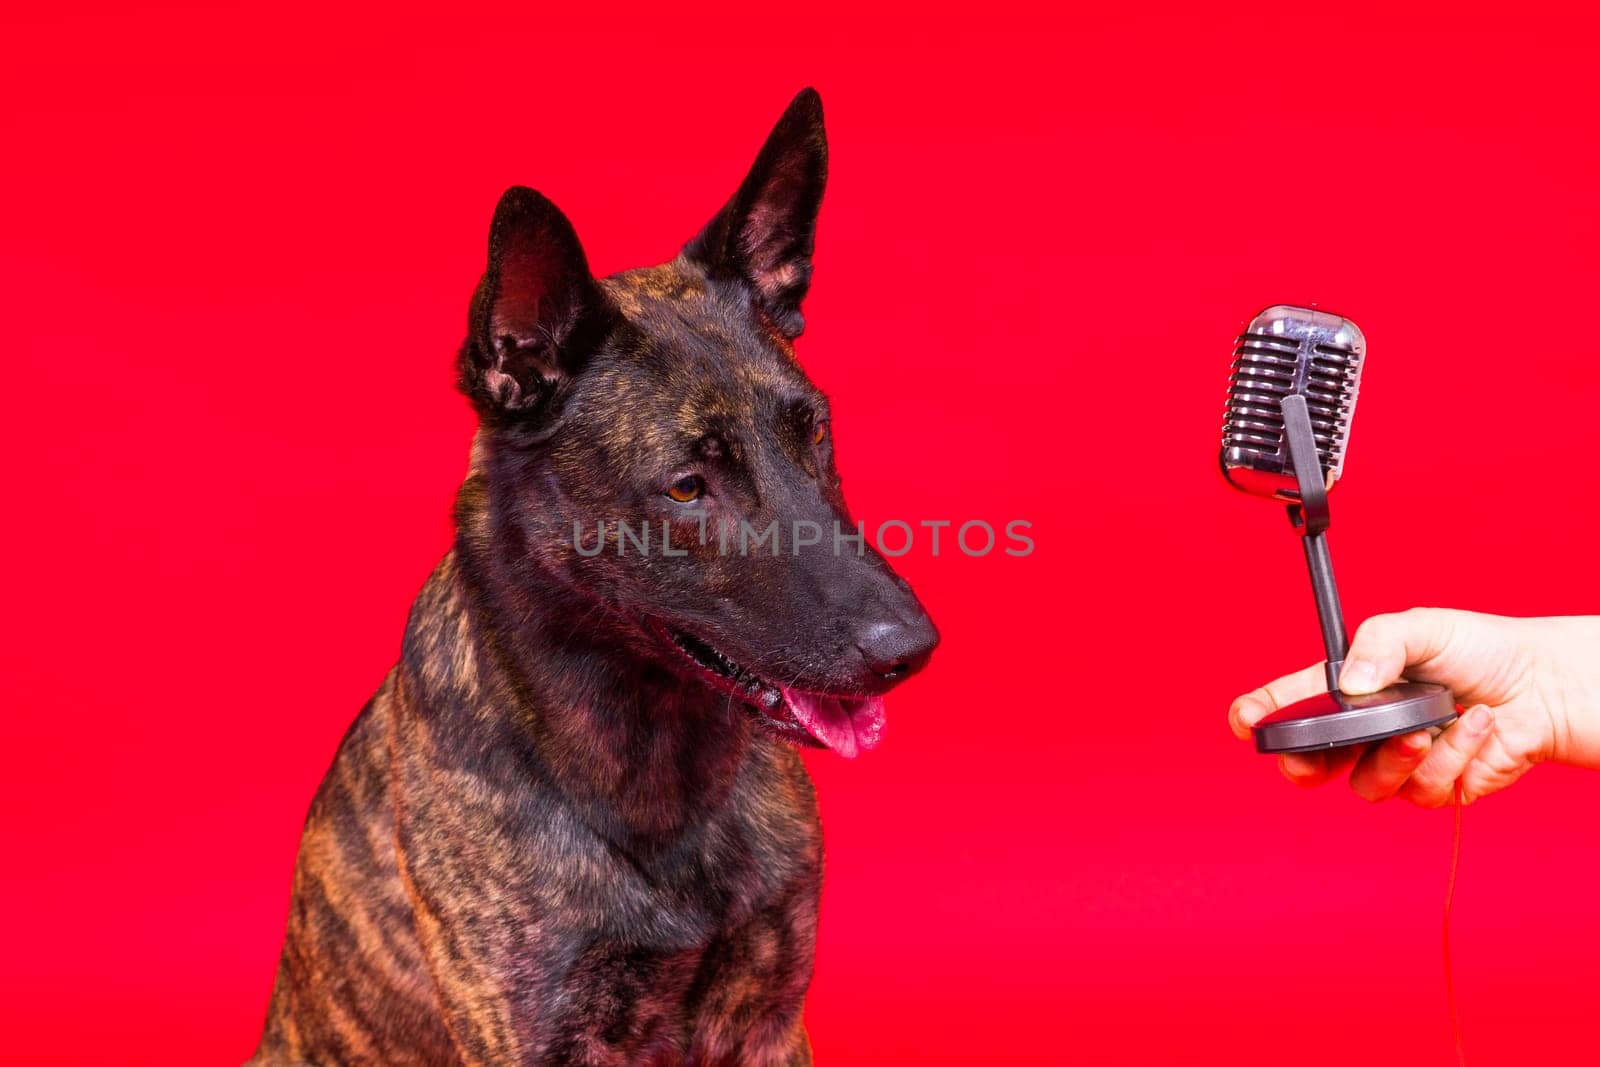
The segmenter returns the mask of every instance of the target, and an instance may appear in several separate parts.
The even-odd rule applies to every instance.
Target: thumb
[[[1441,609],[1417,608],[1405,612],[1372,616],[1359,627],[1352,641],[1340,675],[1340,688],[1349,695],[1360,695],[1374,692],[1405,677],[1408,669],[1438,659],[1447,651],[1455,633],[1457,612]]]

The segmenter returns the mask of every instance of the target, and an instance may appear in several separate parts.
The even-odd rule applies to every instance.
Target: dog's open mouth
[[[742,701],[761,712],[768,727],[788,740],[827,748],[848,759],[877,746],[882,737],[885,718],[884,700],[881,696],[837,695],[799,690],[763,678],[695,636],[665,626],[652,620],[652,627],[712,687]]]

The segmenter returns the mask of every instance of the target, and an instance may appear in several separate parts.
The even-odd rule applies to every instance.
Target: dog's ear
[[[798,337],[805,323],[799,306],[810,285],[816,221],[826,181],[827,149],[820,96],[809,87],[794,98],[767,139],[748,175],[728,203],[684,249],[685,256],[701,265],[711,276],[743,279],[751,289],[758,306],[785,337]]]
[[[483,415],[493,417],[531,413],[543,407],[560,386],[578,372],[603,333],[608,305],[589,269],[583,250],[570,222],[552,202],[531,188],[512,187],[499,199],[489,232],[487,269],[475,293],[469,316],[469,335],[461,354],[461,386]]]

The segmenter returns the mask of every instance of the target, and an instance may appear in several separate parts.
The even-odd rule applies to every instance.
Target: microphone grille
[[[1290,500],[1298,499],[1297,486],[1285,441],[1281,402],[1286,395],[1297,394],[1304,396],[1327,486],[1331,487],[1341,474],[1365,353],[1365,340],[1355,324],[1335,314],[1278,304],[1259,313],[1236,340],[1223,428],[1221,460],[1224,473],[1232,484],[1248,492]]]

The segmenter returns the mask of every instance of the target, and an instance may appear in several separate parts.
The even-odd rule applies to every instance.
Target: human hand
[[[1507,787],[1538,762],[1551,760],[1600,769],[1600,617],[1511,618],[1454,610],[1425,608],[1369,618],[1356,632],[1342,670],[1339,687],[1350,696],[1374,692],[1401,679],[1444,684],[1467,711],[1436,739],[1422,730],[1370,745],[1279,756],[1281,771],[1294,783],[1312,786],[1350,770],[1350,785],[1359,796],[1375,801],[1398,795],[1427,808],[1448,803],[1459,778],[1464,803]],[[1275,680],[1235,700],[1228,714],[1237,737],[1248,740],[1252,726],[1273,711],[1326,689],[1322,664]]]

